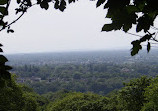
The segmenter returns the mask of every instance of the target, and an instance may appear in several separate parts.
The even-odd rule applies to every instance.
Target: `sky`
[[[0,32],[1,35],[0,40],[3,45],[4,45],[3,49],[5,53],[25,53],[48,52],[55,52],[72,51],[76,51],[99,50],[114,50],[125,49],[130,50],[132,46],[131,41],[135,40],[136,37],[125,33],[121,31],[101,32],[102,27],[105,23],[109,23],[111,21],[105,18],[106,14],[106,10],[103,10],[103,7],[96,8],[96,2],[87,0],[80,0],[75,3],[68,5],[64,12],[60,12],[59,10],[55,10],[51,4],[47,11],[43,9],[42,10],[39,6],[35,6],[29,9],[27,13],[17,22],[10,27],[16,31],[12,34],[7,34],[6,31]],[[14,16],[15,11],[14,10],[16,6],[13,2],[12,8],[11,6],[9,16],[5,19],[10,21],[14,20],[17,16]]]

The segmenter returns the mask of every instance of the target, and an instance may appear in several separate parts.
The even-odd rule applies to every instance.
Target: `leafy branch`
[[[154,22],[158,14],[158,9],[156,1],[148,0],[107,0],[98,0],[96,6],[97,7],[102,6],[100,5],[104,4],[104,9],[107,9],[106,19],[107,18],[111,19],[112,23],[108,24],[105,24],[102,29],[102,31],[110,31],[114,30],[114,31],[118,30],[122,30],[126,33],[136,36],[140,37],[140,39],[133,41],[130,43],[134,46],[133,47],[131,50],[131,55],[133,56],[137,54],[142,48],[142,47],[141,43],[146,42],[147,42],[147,52],[151,51],[150,50],[151,44],[150,46],[150,41],[153,41],[158,42],[158,40],[156,39],[158,28],[157,29],[154,25]],[[145,32],[144,36],[140,36],[136,34],[133,34],[128,32],[133,26],[134,24],[136,27],[136,31],[137,33],[141,31]],[[148,32],[152,29],[157,30],[152,34]]]

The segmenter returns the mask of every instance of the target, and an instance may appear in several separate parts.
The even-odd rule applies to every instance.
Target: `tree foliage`
[[[112,93],[107,96],[109,97],[101,96],[96,94],[90,93],[68,92],[64,93],[60,93],[60,97],[50,102],[47,106],[46,110],[51,111],[72,111],[70,110],[77,111],[123,111],[156,111],[158,108],[158,100],[157,102],[158,97],[157,92],[158,92],[157,87],[157,82],[158,78],[148,78],[145,76],[143,76],[143,77],[131,80],[131,81],[127,83],[126,82],[124,87],[118,91]],[[50,95],[50,94],[51,93],[47,94]]]
[[[145,76],[140,78],[134,79],[129,82],[124,84],[125,86],[121,89],[118,91],[111,92],[108,96],[103,96],[96,94],[88,92],[89,93],[72,92],[65,90],[59,91],[55,93],[50,92],[41,96],[33,92],[29,87],[22,85],[16,83],[14,79],[15,79],[15,76],[12,76],[10,81],[7,82],[7,87],[4,87],[0,89],[0,111],[153,111],[158,110],[158,93],[157,95],[158,90],[157,85],[158,87],[158,77],[154,78],[148,78]]]
[[[101,5],[102,4],[104,4],[104,9],[107,9],[106,19],[107,18],[111,19],[111,23],[103,25],[102,31],[103,31],[122,30],[127,33],[132,27],[136,26],[136,31],[137,33],[142,31],[144,32],[144,36],[138,36],[141,38],[130,43],[134,46],[133,47],[131,50],[131,54],[132,56],[138,53],[142,48],[141,43],[146,42],[147,42],[147,50],[149,53],[151,45],[151,41],[156,41],[157,43],[156,35],[158,34],[156,34],[158,30],[155,26],[154,22],[157,16],[158,12],[158,8],[155,0],[115,0],[98,0],[97,5],[97,7]],[[153,29],[154,29],[154,33],[149,32]]]
[[[158,110],[158,78],[154,78],[156,79],[153,79],[150,85],[151,86],[148,86],[145,90],[145,94],[143,95],[147,98],[146,99],[148,102],[144,104],[143,108],[142,106],[142,111],[154,111]]]
[[[24,103],[22,95],[22,91],[20,87],[18,86],[14,80],[14,76],[13,78],[12,76],[11,81],[6,81],[6,86],[2,88],[0,88],[0,110],[3,111],[9,111],[13,110],[11,111],[21,110]]]
[[[136,79],[131,80],[129,83],[125,83],[125,87],[122,88],[119,92],[120,107],[121,106],[123,107],[121,108],[122,110],[135,111],[140,111],[142,107],[147,101],[145,98],[144,94],[145,92],[145,88],[146,88],[150,85],[151,81],[151,79],[144,76],[145,77],[143,77]]]
[[[50,103],[47,108],[47,110],[52,111],[97,111],[95,110],[100,111],[105,111],[106,109],[106,104],[108,103],[108,99],[105,97],[100,96],[95,94],[89,93],[85,94],[81,93],[68,93],[67,96],[60,100],[55,101],[54,103]]]
[[[17,84],[15,80],[15,75],[12,75],[11,80],[10,82],[10,80],[6,81],[6,86],[5,86],[1,88],[0,89],[0,111],[41,111],[45,106],[48,102],[45,98],[33,92],[33,90],[28,87],[24,85]]]

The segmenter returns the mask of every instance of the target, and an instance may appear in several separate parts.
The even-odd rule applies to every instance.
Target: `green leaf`
[[[112,24],[106,24],[102,27],[102,31],[111,31],[115,29],[115,26]]]
[[[37,0],[37,4],[40,4],[41,2],[41,0]]]
[[[133,5],[130,5],[126,7],[126,8],[128,12],[128,13],[137,12],[139,11],[139,9]]]
[[[59,10],[63,12],[65,10],[66,6],[66,2],[63,0],[62,0],[59,7]]]
[[[24,0],[27,2],[27,6],[31,6],[32,5],[31,0]]]
[[[138,23],[137,26],[136,31],[139,32],[142,30],[144,30],[144,32],[147,32],[150,28],[150,26],[153,26],[153,21],[154,19],[150,17],[146,14],[143,15],[143,16],[138,19]]]
[[[96,6],[97,7],[98,7],[106,1],[107,0],[98,0]]]
[[[17,0],[18,5],[21,1],[22,0]]]
[[[73,2],[75,2],[75,0],[68,0],[69,4]]]
[[[56,0],[55,5],[54,3],[54,8],[57,9],[59,8],[59,0]]]
[[[0,5],[0,13],[4,15],[6,8],[5,7],[1,7]]]
[[[8,60],[5,56],[1,55],[0,56],[0,63],[4,63],[8,61]]]
[[[124,24],[123,27],[123,31],[126,32],[130,29],[132,28],[132,24]]]
[[[147,47],[147,52],[149,53],[151,47],[150,42],[148,42]]]
[[[132,56],[136,55],[139,51],[140,49],[141,51],[142,47],[140,44],[141,42],[139,40],[135,40],[137,41],[133,41],[131,44],[133,45],[133,48],[131,50],[131,56]]]
[[[5,70],[11,70],[13,68],[10,66],[6,65],[5,68]]]
[[[45,0],[40,3],[40,7],[45,9],[46,11],[49,7],[48,1],[47,3]]]
[[[0,13],[3,15],[8,15],[8,9],[7,11],[5,7],[0,7]]]
[[[14,30],[10,29],[9,30],[8,28],[7,33],[11,33],[9,32],[14,33]]]
[[[141,42],[145,42],[147,40],[151,40],[149,39],[153,36],[151,35],[147,34],[141,38],[140,41]]]
[[[4,5],[7,4],[8,0],[0,0],[0,5]]]
[[[0,48],[0,52],[3,52],[2,48]]]

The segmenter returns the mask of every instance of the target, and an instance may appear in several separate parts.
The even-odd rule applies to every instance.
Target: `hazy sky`
[[[15,24],[11,27],[16,31],[12,34],[7,34],[6,31],[1,32],[0,40],[4,46],[3,48],[5,53],[20,53],[41,52],[46,52],[67,51],[90,50],[99,50],[122,49],[129,49],[130,51],[131,45],[131,41],[137,38],[131,35],[126,34],[121,31],[111,32],[101,32],[101,29],[104,24],[109,22],[109,20],[105,19],[106,11],[101,8],[96,8],[96,3],[88,0],[81,0],[73,4],[68,5],[66,10],[63,12],[58,11],[60,10],[55,10],[52,4],[47,11],[43,10],[37,6],[30,8],[26,14]],[[8,19],[11,20],[13,19],[12,15],[14,7],[9,10],[11,10],[10,15]]]

